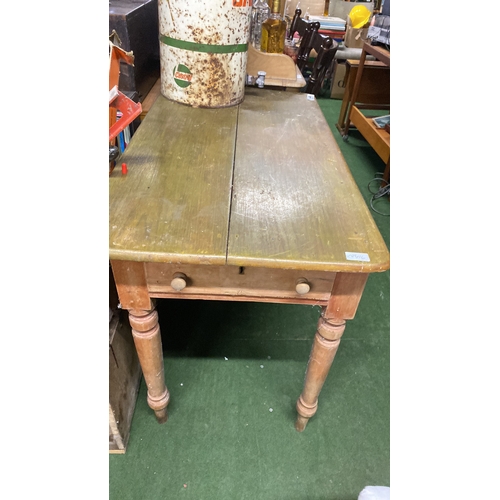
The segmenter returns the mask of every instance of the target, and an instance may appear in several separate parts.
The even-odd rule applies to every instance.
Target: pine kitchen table
[[[319,394],[338,348],[347,320],[354,318],[369,274],[389,269],[389,253],[324,117],[315,99],[307,94],[247,87],[243,102],[237,106],[213,109],[191,107],[158,97],[132,139],[122,158],[129,168],[125,176],[118,167],[109,176],[109,255],[122,309],[128,310],[135,344],[147,386],[147,402],[161,424],[167,420],[167,407],[170,395],[165,383],[162,345],[155,299],[195,299],[284,303],[319,305],[322,310],[313,342],[302,393],[298,399],[296,429],[301,432],[317,410]]]

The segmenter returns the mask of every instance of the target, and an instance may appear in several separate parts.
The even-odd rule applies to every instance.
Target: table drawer
[[[262,298],[306,299],[320,301],[329,300],[336,272],[286,270],[251,267],[200,265],[184,265],[157,263],[146,263],[145,267],[147,286],[150,295],[160,297],[169,296],[178,297],[199,296],[203,298],[229,296],[237,297]]]

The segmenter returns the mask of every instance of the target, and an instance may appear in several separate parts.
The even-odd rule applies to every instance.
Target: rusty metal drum
[[[166,98],[195,107],[217,108],[236,105],[243,101],[245,83],[251,10],[252,0],[158,0],[160,43],[161,92]]]

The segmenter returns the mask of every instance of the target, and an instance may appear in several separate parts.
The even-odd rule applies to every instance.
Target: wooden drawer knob
[[[179,291],[180,291],[186,287],[187,283],[187,278],[185,274],[181,273],[175,273],[171,282],[171,285],[174,290]]]
[[[310,290],[310,285],[306,279],[302,278],[301,278],[297,280],[296,285],[296,291],[297,293],[302,295],[308,293]]]

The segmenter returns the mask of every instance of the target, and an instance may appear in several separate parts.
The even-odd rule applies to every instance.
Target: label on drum
[[[173,71],[174,79],[175,82],[179,87],[184,88],[188,87],[191,83],[192,78],[192,74],[190,70],[185,65],[181,64],[177,64]]]

